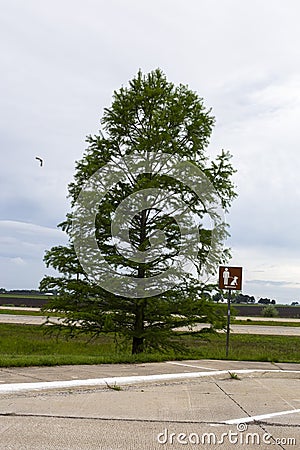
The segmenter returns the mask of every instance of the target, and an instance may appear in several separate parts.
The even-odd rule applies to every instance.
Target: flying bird
[[[40,167],[44,166],[43,165],[43,159],[39,157],[35,157],[36,160],[40,161]]]

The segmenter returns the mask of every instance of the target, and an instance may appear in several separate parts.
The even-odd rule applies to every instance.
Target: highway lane
[[[35,325],[39,325],[43,324],[46,320],[46,316],[36,316],[24,315],[4,314],[0,314],[0,323],[21,324]],[[58,322],[62,320],[61,319],[57,317],[51,317],[51,320],[56,323],[60,323]]]
[[[231,327],[231,332],[235,334],[250,334],[273,335],[300,336],[300,327],[289,327],[277,325],[276,326],[256,325],[236,325],[232,324]],[[16,315],[10,314],[0,314],[0,323],[22,324],[35,325],[42,325],[45,321],[45,316]],[[197,331],[210,326],[207,324],[200,324],[195,327]],[[56,317],[52,317],[51,320],[56,323],[59,323],[62,319]],[[181,330],[187,330],[182,328]]]

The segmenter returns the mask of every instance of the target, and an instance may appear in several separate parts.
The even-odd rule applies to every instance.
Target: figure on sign
[[[238,277],[236,276],[234,276],[232,282],[231,280],[230,286],[237,286],[238,284]]]
[[[223,274],[223,279],[225,287],[227,284],[228,286],[229,281],[230,273],[228,268],[225,268]]]

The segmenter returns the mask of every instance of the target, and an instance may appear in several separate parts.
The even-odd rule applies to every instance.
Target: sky
[[[153,0],[149,1],[133,0],[44,0],[2,0],[0,20],[1,89],[0,130],[1,163],[0,168],[0,286],[9,289],[36,289],[44,275],[53,273],[43,263],[44,250],[67,242],[66,235],[56,227],[71,209],[66,188],[73,178],[76,160],[80,159],[86,147],[85,136],[98,133],[104,108],[110,106],[113,92],[133,78],[139,69],[146,73],[159,67],[171,82],[185,84],[202,97],[207,108],[211,108],[216,122],[207,152],[212,158],[223,149],[230,151],[236,172],[234,179],[238,195],[226,217],[232,235],[226,244],[231,247],[232,259],[230,265],[243,267],[243,294],[272,298],[278,303],[300,302],[300,187],[299,183],[300,163],[300,3],[296,0]],[[40,168],[36,155],[44,159],[44,166]]]

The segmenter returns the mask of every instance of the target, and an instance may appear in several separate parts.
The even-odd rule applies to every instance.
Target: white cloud
[[[22,266],[26,264],[26,262],[20,257],[14,257],[12,258],[8,258],[10,262],[18,266]]]
[[[29,223],[13,221],[1,221],[0,222],[0,245],[1,249],[0,262],[0,268],[2,287],[7,289],[38,288],[38,285],[45,273],[55,273],[48,270],[43,263],[43,258],[45,251],[53,246],[67,243],[66,242],[65,234],[58,230]]]

